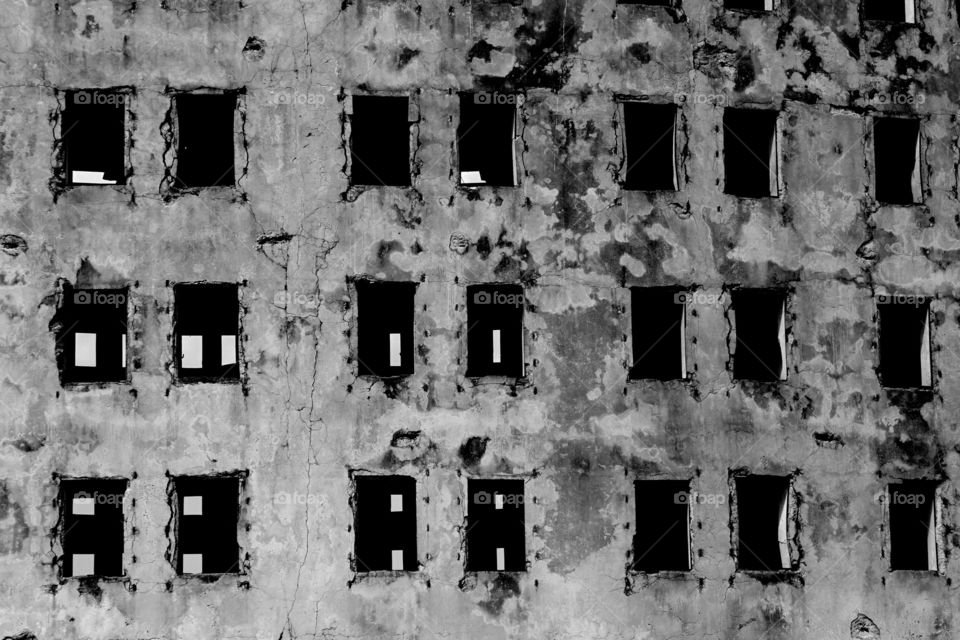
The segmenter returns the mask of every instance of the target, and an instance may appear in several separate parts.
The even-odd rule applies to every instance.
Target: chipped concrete
[[[918,26],[864,24],[856,2],[781,2],[770,16],[724,11],[718,1],[686,0],[673,9],[577,0],[447,3],[196,0],[15,0],[0,14],[0,341],[0,637],[76,640],[166,638],[561,638],[674,639],[947,638],[957,636],[956,493],[960,446],[960,349],[958,167],[960,35],[955,2],[919,0]],[[692,514],[693,569],[688,575],[655,577],[623,588],[634,518],[634,477],[691,478],[701,494],[725,493],[732,468],[798,470],[800,582],[761,581],[734,571],[727,506],[697,505]],[[687,383],[626,383],[630,354],[628,285],[693,285],[718,296],[734,286],[789,287],[791,311],[788,380],[773,386],[741,385],[730,379],[728,301],[690,309]],[[242,580],[177,580],[168,558],[167,476],[247,470],[242,538],[249,565]],[[130,384],[61,389],[49,328],[62,282],[132,288]],[[61,581],[50,559],[49,533],[57,521],[55,475],[129,477],[126,581]],[[172,381],[172,282],[243,282],[244,385],[177,385]],[[421,574],[353,581],[349,469],[408,473],[418,478]],[[66,88],[132,87],[128,186],[57,189],[57,113]],[[170,92],[200,87],[245,90],[236,123],[239,188],[168,194]],[[350,191],[344,164],[344,97],[366,91],[417,92],[413,187]],[[359,275],[417,281],[417,373],[391,386],[357,377],[349,346],[353,316],[348,279]],[[461,544],[466,474],[528,476],[527,573],[500,577],[464,576]],[[523,92],[518,188],[463,190],[456,186],[457,91],[472,89]],[[526,379],[507,384],[465,378],[465,285],[496,280],[526,283]],[[944,477],[945,563],[941,575],[888,571],[881,506],[874,498],[890,478]],[[622,191],[618,95],[649,96],[681,105],[681,192],[649,194]],[[933,297],[934,387],[931,392],[887,392],[876,381],[877,292],[914,292]],[[725,104],[781,109],[782,198],[745,201],[723,194],[721,114]],[[911,207],[879,206],[873,199],[869,115],[875,111],[922,115],[925,204]]]

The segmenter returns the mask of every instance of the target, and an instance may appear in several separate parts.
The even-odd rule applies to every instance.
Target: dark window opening
[[[936,482],[919,480],[889,485],[888,497],[889,502],[891,570],[925,570],[936,571],[938,567],[936,514]]]
[[[779,571],[792,568],[788,522],[790,510],[789,499],[790,481],[787,476],[751,475],[736,478],[737,523],[738,549],[737,559],[739,570],[758,571]]]
[[[65,286],[62,307],[58,310],[56,320],[57,360],[62,383],[111,382],[127,380],[127,289],[75,289]]]
[[[631,313],[633,357],[630,373],[630,379],[646,379],[669,380],[686,378],[685,329],[685,293],[675,289],[633,287],[631,291]]]
[[[669,571],[686,571],[690,569],[689,514],[690,490],[688,480],[641,480],[635,482],[636,514],[636,529],[633,540],[633,570],[646,572]]]
[[[875,197],[879,202],[893,204],[909,204],[922,201],[920,173],[920,125],[919,120],[906,118],[875,118],[873,128],[876,177]]]
[[[488,376],[522,377],[524,373],[523,348],[523,317],[524,295],[522,285],[485,284],[467,286],[467,376],[473,377]]]
[[[734,354],[734,378],[738,380],[772,381],[783,380],[787,378],[785,309],[786,297],[783,292],[760,289],[737,289],[732,294],[736,339],[736,350]]]
[[[63,552],[63,577],[101,576],[106,577],[123,576],[124,526],[123,499],[127,486],[127,479],[86,479],[66,480],[60,482],[60,500],[62,528],[61,541]]]
[[[460,178],[461,185],[515,186],[516,180],[514,139],[515,137],[516,98],[513,94],[487,93],[465,93],[460,95],[460,121],[457,132]]]
[[[351,185],[410,186],[410,175],[408,105],[408,97],[376,96],[353,96],[353,112],[350,118],[351,128]]]
[[[356,286],[358,306],[357,317],[357,356],[360,375],[387,377],[407,375],[414,373],[414,320],[416,284],[411,282],[388,282],[357,280]]]
[[[355,568],[358,572],[381,571],[417,571],[419,564],[417,555],[416,494],[416,479],[405,476],[355,476],[355,543],[354,556]]]
[[[210,382],[239,380],[238,351],[239,317],[238,288],[236,284],[204,284],[176,284],[174,288],[175,308],[174,327],[176,344],[178,378],[188,381],[206,381]]]
[[[239,516],[240,480],[236,477],[176,477],[175,484],[177,515],[177,571],[179,575],[200,574],[221,574],[240,573],[239,562],[239,546],[237,536]]]
[[[67,91],[66,102],[61,121],[61,135],[65,151],[66,181],[71,185],[90,185],[125,184],[125,103],[128,96],[124,93],[90,90]]]
[[[919,296],[882,295],[877,298],[879,317],[879,375],[882,386],[892,388],[930,387],[931,381],[929,303]]]
[[[865,20],[876,21],[906,23],[912,23],[916,22],[916,9],[915,0],[864,0],[863,8]]]
[[[757,198],[778,195],[778,154],[776,134],[778,113],[770,110],[726,108],[723,116],[725,193],[737,196]]]
[[[774,7],[773,0],[724,0],[724,7],[728,9],[746,11],[756,11],[760,12],[767,11],[772,11]]]
[[[490,480],[468,479],[468,497],[466,531],[466,571],[503,571],[518,572],[526,570],[525,535],[524,481],[520,479],[506,479]]]
[[[617,0],[617,4],[633,4],[653,6],[674,6],[675,2],[679,5],[679,0]]]
[[[203,187],[235,186],[234,131],[234,118],[237,102],[235,93],[222,94],[182,94],[175,96],[177,124],[176,187],[183,189]]]
[[[623,102],[626,151],[626,173],[624,183],[624,189],[649,191],[666,190],[676,190],[677,185],[675,149],[675,127],[677,108],[673,105],[665,105],[636,102]]]

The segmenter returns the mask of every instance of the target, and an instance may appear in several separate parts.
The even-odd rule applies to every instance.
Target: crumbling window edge
[[[632,473],[625,469],[625,475],[628,485],[624,495],[624,503],[631,506],[627,509],[627,525],[626,530],[630,532],[626,539],[627,548],[625,568],[625,595],[629,596],[637,593],[644,587],[655,581],[664,579],[674,582],[700,582],[705,578],[696,571],[696,556],[693,546],[695,516],[692,502],[687,501],[687,548],[689,569],[685,570],[672,569],[668,570],[648,571],[633,568],[635,563],[633,544],[634,532],[639,525],[636,519],[636,481],[657,481],[657,480],[686,482],[689,496],[699,493],[694,485],[699,479],[699,471],[693,476],[682,476],[677,474],[663,473],[644,475]]]
[[[858,4],[858,15],[860,19],[861,32],[868,29],[877,30],[881,30],[893,27],[904,29],[912,27],[924,29],[921,0],[904,0],[905,17],[905,21],[895,21],[882,19],[866,18],[866,4],[870,0],[861,0]],[[910,16],[912,11],[912,21]]]
[[[523,185],[523,176],[520,170],[522,166],[522,157],[526,149],[523,138],[526,119],[524,107],[527,101],[527,92],[522,90],[495,92],[515,96],[512,141],[512,184],[506,185],[479,184],[463,183],[460,167],[460,139],[458,133],[460,122],[460,113],[459,106],[461,97],[465,95],[474,95],[484,92],[482,88],[453,93],[457,100],[457,126],[453,128],[454,138],[452,146],[453,166],[452,172],[457,190],[463,193],[469,194],[478,193],[482,189],[490,189],[494,192],[500,189],[515,189]]]
[[[727,295],[728,300],[724,306],[724,315],[727,325],[727,336],[726,345],[728,356],[726,367],[730,374],[732,383],[759,389],[777,389],[791,383],[791,364],[797,361],[797,346],[794,334],[794,304],[797,294],[793,283],[771,286],[752,286],[739,284],[723,284],[723,295]],[[783,308],[780,319],[781,323],[779,330],[782,362],[781,363],[781,377],[776,380],[764,380],[742,379],[735,377],[734,363],[737,338],[733,294],[739,290],[758,290],[778,293],[783,296]]]
[[[350,371],[354,380],[363,380],[373,384],[381,383],[387,386],[392,386],[417,376],[418,355],[420,343],[417,329],[419,314],[417,314],[416,295],[423,281],[419,279],[403,280],[390,280],[363,273],[346,276],[347,292],[351,314],[347,321],[348,329],[348,344]],[[370,283],[414,283],[414,289],[413,353],[411,353],[414,363],[413,372],[388,376],[382,376],[370,373],[361,373],[359,361],[359,297],[356,285],[360,281]]]
[[[619,161],[614,167],[614,181],[618,186],[621,194],[634,193],[665,197],[673,197],[687,186],[689,181],[686,164],[688,155],[689,139],[686,115],[682,105],[676,101],[676,96],[637,94],[615,94],[613,98],[614,104],[613,129],[617,147],[615,151]],[[674,106],[673,139],[672,151],[673,157],[674,189],[626,189],[627,158],[625,103],[631,103]],[[640,3],[629,3],[629,6],[647,6],[653,8],[671,8],[661,5],[644,5]],[[679,0],[671,0],[676,2],[679,9]]]
[[[167,583],[167,591],[172,590],[176,586],[184,586],[198,582],[207,583],[217,583],[236,578],[238,588],[249,589],[252,563],[250,555],[251,543],[248,533],[251,527],[249,518],[251,498],[246,486],[251,472],[246,469],[235,469],[227,471],[203,473],[172,473],[168,470],[164,471],[167,478],[166,494],[169,519],[165,529],[167,548],[164,555],[172,570],[172,577]],[[236,478],[238,482],[237,509],[237,529],[236,534],[238,550],[237,559],[237,572],[219,573],[181,574],[177,572],[178,545],[179,503],[176,485],[178,479],[201,479],[204,478]]]
[[[935,353],[937,322],[936,324],[932,304],[939,296],[902,292],[885,289],[879,291],[875,291],[872,297],[875,309],[873,318],[874,336],[873,343],[876,356],[876,363],[874,367],[875,376],[881,389],[888,395],[896,396],[903,394],[921,394],[925,395],[937,393],[939,386],[937,382],[939,378]],[[890,296],[918,296],[925,297],[923,304],[926,310],[925,341],[921,355],[921,381],[925,373],[929,380],[929,384],[917,386],[892,386],[884,384],[881,372],[880,333],[882,329],[880,321],[880,313],[876,298],[883,295]]]
[[[428,535],[430,531],[430,523],[427,517],[425,505],[429,503],[429,498],[427,493],[425,476],[429,476],[429,469],[423,470],[410,463],[394,469],[384,469],[362,466],[347,466],[348,486],[348,505],[351,515],[348,526],[351,538],[348,555],[348,564],[350,577],[346,584],[348,588],[367,582],[389,583],[402,579],[429,588],[431,581],[428,564],[433,558],[432,554],[425,551],[428,547]],[[362,571],[357,568],[355,555],[356,517],[358,501],[356,478],[361,476],[374,477],[400,476],[413,478],[415,482],[417,569]]]
[[[535,359],[528,363],[528,341],[535,340],[535,332],[528,329],[528,314],[533,313],[536,308],[530,301],[528,294],[532,289],[529,284],[521,281],[514,282],[496,281],[471,281],[462,283],[457,288],[462,291],[463,309],[462,315],[463,321],[457,326],[456,335],[458,346],[457,387],[463,387],[466,382],[475,389],[492,386],[508,386],[514,395],[518,389],[532,386],[531,371],[539,362]],[[521,322],[521,351],[522,373],[517,376],[499,375],[468,375],[469,359],[467,333],[470,328],[467,299],[468,287],[476,285],[485,286],[520,286],[524,301]]]
[[[929,115],[914,112],[886,111],[871,109],[864,120],[865,131],[863,137],[864,159],[866,168],[867,192],[874,207],[927,208],[930,201],[929,184],[930,178],[925,159],[932,142],[925,133],[927,124],[930,119]],[[875,124],[878,119],[892,119],[915,120],[918,124],[914,174],[911,181],[912,189],[916,191],[913,203],[894,203],[877,200],[876,191],[877,186]],[[896,23],[882,22],[879,24],[902,24]]]
[[[344,151],[344,162],[343,169],[347,185],[347,191],[352,196],[346,199],[352,202],[361,192],[372,189],[392,189],[405,191],[418,189],[420,175],[418,163],[420,127],[422,120],[421,89],[409,90],[388,89],[378,90],[356,87],[349,89],[341,88],[341,98],[343,105],[341,118],[343,118],[341,147]],[[386,97],[405,97],[408,101],[408,111],[407,118],[409,151],[408,156],[408,172],[410,185],[375,185],[355,184],[352,180],[352,152],[351,145],[353,121],[353,96]]]
[[[720,125],[717,129],[718,138],[717,145],[719,152],[719,166],[722,177],[719,186],[723,196],[741,201],[762,201],[766,200],[779,201],[783,200],[786,189],[783,170],[784,157],[782,151],[784,142],[783,133],[784,109],[771,103],[761,103],[739,102],[735,104],[726,104],[720,111]],[[749,110],[775,114],[773,137],[768,162],[768,194],[756,196],[734,194],[727,192],[727,182],[725,152],[725,126],[723,121],[726,109]],[[766,15],[771,12],[759,12]]]
[[[782,13],[781,9],[785,4],[780,0],[764,0],[764,9],[741,8],[731,7],[727,7],[724,0],[719,0],[720,8],[720,12],[732,12],[736,14],[745,14],[744,18],[771,16],[780,16]]]
[[[948,555],[946,548],[948,537],[948,532],[953,529],[944,519],[947,505],[946,494],[949,489],[948,478],[937,475],[933,477],[920,478],[882,477],[882,485],[876,495],[884,497],[881,501],[882,518],[881,531],[881,545],[882,555],[885,559],[887,573],[926,575],[933,576],[948,577],[947,565]],[[912,480],[923,480],[935,483],[934,494],[933,516],[935,523],[935,531],[934,535],[937,565],[937,569],[893,569],[892,564],[892,542],[891,537],[890,492],[891,486]]]
[[[691,294],[704,288],[700,285],[627,285],[623,287],[625,299],[621,298],[615,302],[621,308],[626,319],[621,321],[622,341],[625,346],[624,366],[625,370],[625,381],[628,386],[667,386],[680,385],[695,389],[697,385],[694,353],[695,339],[691,340],[691,318],[697,318],[696,309],[692,308],[684,301],[683,321],[681,327],[681,348],[682,378],[665,379],[632,377],[631,372],[633,368],[632,294],[634,289],[658,289],[668,291],[674,291],[676,295]]]
[[[800,511],[804,501],[797,485],[801,473],[799,469],[788,472],[776,470],[756,470],[744,467],[728,468],[730,552],[734,565],[733,579],[740,575],[764,581],[772,579],[795,585],[802,585],[803,546],[799,543],[802,526]],[[736,488],[736,479],[754,475],[771,475],[787,479],[786,514],[787,542],[791,564],[790,568],[784,568],[773,570],[741,569],[739,565],[739,531],[738,498]]]

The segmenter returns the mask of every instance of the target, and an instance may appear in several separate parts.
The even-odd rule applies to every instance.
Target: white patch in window
[[[485,184],[485,181],[483,180],[479,171],[461,171],[461,184]]]
[[[504,548],[496,548],[496,571],[503,571],[505,568],[505,555]]]
[[[199,574],[203,573],[203,558],[202,554],[183,554],[183,574]]]
[[[221,365],[232,365],[237,363],[237,335],[221,335]]]
[[[183,335],[181,338],[181,368],[189,369],[190,368],[202,368],[203,364],[203,336]]]
[[[79,171],[72,171],[72,183],[77,184],[106,185],[116,184],[116,180],[105,180],[103,177],[105,172]]]
[[[95,554],[72,554],[72,575],[76,577],[81,576],[94,575],[95,570],[94,566]]]
[[[404,569],[403,554],[403,550],[398,550],[394,549],[396,550],[392,550],[392,570],[398,571]]]
[[[202,496],[185,496],[183,500],[183,514],[186,516],[194,515],[199,516],[203,515],[203,500]]]
[[[93,497],[74,497],[72,500],[72,511],[73,515],[95,515],[95,501]]]
[[[79,332],[75,334],[74,366],[79,367],[97,367],[97,362],[96,352],[97,350],[97,335],[94,333],[81,333]]]
[[[389,363],[391,367],[401,366],[401,337],[399,333],[389,333]]]
[[[501,363],[501,330],[496,329],[492,331],[492,341],[493,346],[492,355],[492,363]]]
[[[402,494],[391,494],[391,505],[390,512],[403,512],[403,498]]]

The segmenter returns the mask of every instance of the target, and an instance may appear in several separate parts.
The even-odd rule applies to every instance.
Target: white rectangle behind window
[[[95,501],[93,497],[74,497],[72,501],[72,513],[75,515],[95,515]]]
[[[399,333],[389,333],[389,365],[392,367],[396,367],[401,366],[401,337]]]
[[[391,512],[403,512],[403,498],[402,494],[391,494]]]
[[[399,571],[404,570],[403,554],[403,550],[398,550],[394,549],[396,550],[392,550],[392,570]]]
[[[203,500],[202,496],[184,496],[183,505],[183,514],[187,516],[194,515],[203,515]]]
[[[203,573],[203,558],[202,554],[183,554],[183,559],[182,561],[184,574],[199,574]]]
[[[781,367],[779,377],[782,381],[787,378],[787,358],[785,332],[785,301],[781,307],[779,319],[778,335],[781,357]]]
[[[779,507],[778,534],[778,541],[780,550],[781,568],[790,569],[791,565],[788,531],[788,520],[789,486],[781,500]]]
[[[97,345],[97,335],[94,333],[81,333],[79,332],[75,334],[74,366],[79,367],[97,367],[96,349]]]
[[[912,23],[916,22],[915,0],[904,0],[905,6],[905,23]]]
[[[95,570],[94,564],[95,558],[95,554],[72,554],[72,576],[80,576],[93,575]]]
[[[504,495],[500,494],[494,494],[494,501],[495,509],[499,510],[503,509],[504,503]]]
[[[221,365],[232,365],[237,363],[237,335],[221,335]]]
[[[481,173],[478,171],[461,171],[461,184],[483,184],[485,183],[481,176]]]
[[[931,376],[930,333],[929,311],[925,316],[920,350],[921,378],[921,386],[927,387],[932,385]]]
[[[929,520],[927,530],[927,548],[928,570],[934,571],[938,571],[937,534],[937,527],[936,510],[937,501],[934,497],[934,502],[930,506]]]
[[[188,335],[183,335],[181,338],[181,368],[202,368],[203,364],[203,340],[202,336]]]
[[[492,363],[501,363],[501,330],[496,329],[492,331]]]
[[[503,571],[505,568],[505,555],[504,548],[496,548],[496,571]]]

